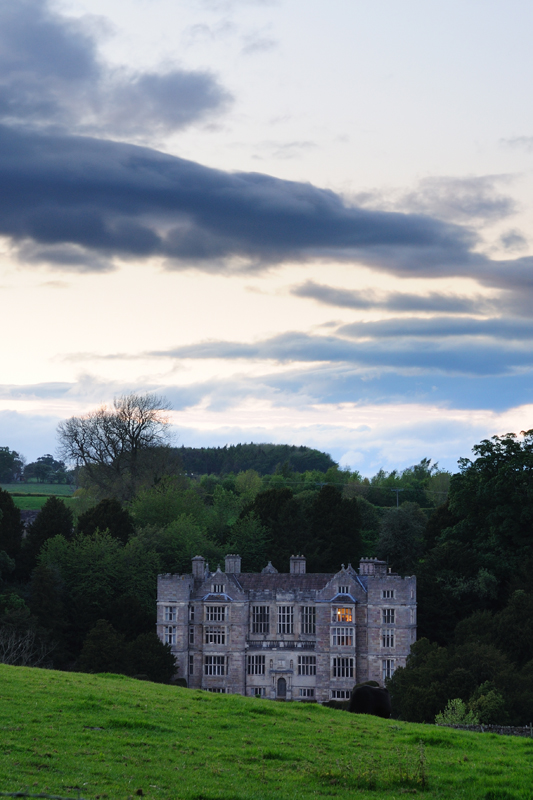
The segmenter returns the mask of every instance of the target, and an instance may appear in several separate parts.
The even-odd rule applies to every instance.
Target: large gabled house
[[[358,571],[348,564],[335,573],[307,573],[304,556],[291,556],[289,573],[279,573],[270,563],[259,573],[242,573],[240,556],[227,555],[224,568],[211,572],[203,556],[192,559],[192,574],[165,574],[158,576],[157,629],[160,640],[170,644],[177,661],[179,677],[186,678],[189,687],[215,692],[262,696],[273,699],[314,700],[346,699],[355,683],[373,679],[382,685],[398,666],[404,666],[411,644],[416,640],[416,578],[392,574],[385,562],[374,559],[361,559]]]

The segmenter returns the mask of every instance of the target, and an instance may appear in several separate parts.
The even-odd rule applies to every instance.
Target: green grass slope
[[[237,696],[224,696],[137,681],[120,676],[97,676],[0,666],[0,792],[26,791],[73,797],[119,799],[142,797],[193,800],[224,800],[369,797],[396,798],[416,792],[428,798],[460,798],[482,800],[508,800],[533,797],[533,740],[466,732],[347,714],[310,704],[281,703]]]

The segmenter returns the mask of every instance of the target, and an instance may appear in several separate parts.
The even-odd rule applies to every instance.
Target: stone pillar
[[[205,559],[201,556],[197,556],[192,559],[192,573],[194,578],[198,579],[203,581],[205,577]]]
[[[298,555],[296,556],[290,556],[290,574],[306,574],[306,558],[302,555]]]
[[[238,574],[241,572],[241,556],[234,554],[229,554],[225,556],[225,573],[229,573]]]

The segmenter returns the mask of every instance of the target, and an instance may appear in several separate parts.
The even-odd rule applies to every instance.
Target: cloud
[[[533,152],[533,136],[517,136],[519,137],[505,138],[500,139],[500,143],[506,146],[513,148],[522,149],[528,152]]]
[[[409,319],[347,325],[339,330],[345,336],[357,337],[358,341],[352,341],[339,335],[319,336],[298,332],[289,332],[254,343],[214,341],[183,346],[164,351],[151,352],[152,356],[180,359],[210,359],[272,361],[281,364],[313,362],[341,363],[354,365],[361,370],[391,370],[397,373],[447,375],[482,376],[510,375],[517,370],[531,371],[533,367],[533,352],[529,339],[533,338],[533,325],[506,323],[493,320],[476,327],[477,320],[464,321],[451,318],[448,327],[439,320],[415,320]]]
[[[465,177],[433,176],[421,179],[413,191],[366,192],[355,195],[355,201],[363,205],[390,211],[400,210],[412,213],[430,215],[446,221],[462,224],[474,222],[478,223],[498,221],[517,212],[516,203],[512,198],[500,192],[498,188],[500,184],[508,184],[513,180],[513,176],[503,174]]]
[[[397,292],[379,294],[370,290],[359,291],[342,289],[319,284],[313,281],[309,280],[303,284],[291,287],[290,292],[293,296],[313,299],[320,303],[334,307],[358,309],[381,309],[389,311],[417,311],[464,314],[469,313],[485,313],[490,310],[494,310],[494,302],[481,296],[471,297],[434,292],[425,295]]]
[[[228,173],[145,148],[82,137],[51,135],[0,126],[0,179],[3,191],[0,201],[0,232],[21,244],[31,243],[48,248],[74,247],[99,258],[162,256],[170,268],[193,266],[209,270],[240,269],[258,270],[288,260],[299,261],[330,258],[371,262],[382,268],[410,274],[472,274],[488,262],[483,256],[469,251],[476,238],[466,229],[423,216],[375,211],[349,206],[334,192],[257,173]],[[64,263],[64,253],[49,252],[49,259],[60,266]],[[74,269],[80,253],[70,263]],[[80,269],[92,268],[84,261]],[[99,262],[92,269],[103,269]]]
[[[132,137],[177,130],[224,108],[230,97],[209,72],[173,68],[160,72],[137,72],[124,68],[115,68],[105,64],[98,57],[94,22],[87,18],[75,19],[62,16],[53,11],[46,0],[19,0],[0,3],[0,120],[6,123],[39,126],[61,126],[73,131]]]

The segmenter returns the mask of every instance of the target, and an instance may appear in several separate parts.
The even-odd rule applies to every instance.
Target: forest
[[[214,569],[228,551],[241,553],[244,571],[260,571],[270,559],[279,571],[287,571],[290,554],[304,552],[310,572],[335,572],[342,562],[356,564],[361,556],[385,558],[395,573],[418,575],[418,637],[405,668],[397,669],[389,683],[395,715],[405,720],[432,722],[451,700],[460,700],[465,714],[484,723],[521,724],[533,720],[533,483],[533,431],[493,437],[474,446],[472,458],[460,458],[457,474],[450,475],[427,459],[403,471],[380,472],[368,479],[323,460],[324,469],[295,470],[289,455],[316,458],[316,451],[286,446],[244,445],[242,455],[258,464],[258,449],[269,455],[271,472],[260,473],[257,469],[191,474],[161,438],[166,428],[156,413],[145,427],[145,445],[135,451],[132,437],[121,425],[105,458],[90,450],[74,464],[74,443],[80,425],[110,432],[117,409],[106,409],[104,419],[72,418],[59,433],[65,462],[74,468],[79,488],[70,507],[60,497],[50,496],[32,523],[25,530],[11,493],[0,489],[0,662],[94,672],[121,672],[167,682],[173,673],[173,657],[154,633],[156,577],[159,572],[189,572],[191,556],[202,553]],[[234,465],[236,448],[204,448],[199,455]]]

